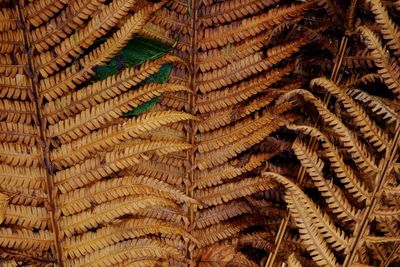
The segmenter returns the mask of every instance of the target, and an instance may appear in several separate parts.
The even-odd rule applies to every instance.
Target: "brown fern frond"
[[[353,159],[357,164],[360,169],[367,173],[376,173],[378,169],[369,151],[364,144],[360,141],[358,136],[357,136],[345,126],[343,122],[339,120],[336,116],[325,107],[323,103],[312,94],[308,91],[301,89],[297,90],[293,90],[282,97],[278,102],[284,101],[295,95],[299,95],[303,96],[306,100],[310,102],[315,106],[323,120],[334,130],[335,134],[337,134],[342,145],[348,149],[347,152],[351,155]]]
[[[178,203],[198,203],[193,199],[192,199],[170,185],[164,182],[159,181],[149,177],[141,176],[138,177],[128,176],[124,177],[111,179],[97,183],[91,186],[76,190],[64,195],[60,196],[60,210],[67,216],[89,209],[95,204],[100,204],[113,201],[115,199],[133,195],[147,195],[160,196],[167,199],[172,200]]]
[[[82,25],[96,9],[100,7],[103,1],[104,0],[86,0],[88,1],[73,2],[63,9],[59,15],[50,19],[46,24],[39,27],[30,32],[32,39],[31,44],[40,52],[47,50],[52,47],[62,42],[61,41],[69,35],[75,32],[77,27]],[[74,37],[77,43],[78,36]]]
[[[237,199],[241,197],[253,194],[259,191],[264,191],[271,188],[275,187],[276,183],[268,181],[261,177],[250,177],[252,178],[247,178],[239,182],[235,182],[227,183],[211,188],[200,190],[195,191],[195,199],[205,204],[201,206],[216,206],[232,200]]]
[[[302,204],[297,201],[296,197],[286,194],[285,199],[298,228],[300,229],[300,236],[307,249],[310,253],[314,261],[320,266],[338,266],[337,260],[332,252],[329,248],[321,235],[318,231],[316,227],[312,224],[311,219],[306,216]]]
[[[297,185],[290,180],[285,177],[278,174],[268,172],[263,174],[266,177],[270,177],[276,180],[284,185],[288,191],[285,196],[285,197],[290,194],[293,194],[298,202],[302,207],[304,213],[303,215],[308,217],[324,239],[326,239],[326,242],[332,245],[335,250],[340,251],[348,248],[349,244],[349,239],[343,231],[339,228],[335,226],[333,222],[327,214],[321,211],[321,210]]]
[[[288,258],[288,267],[302,267],[301,263],[298,261],[294,253],[292,253]]]
[[[97,151],[105,151],[114,146],[122,143],[132,138],[138,137],[142,134],[158,128],[163,125],[169,124],[175,122],[191,119],[195,119],[195,117],[186,113],[170,111],[159,111],[144,114],[136,118],[133,118],[117,125],[111,126],[84,136],[83,137],[63,145],[57,149],[52,151],[51,156],[56,166],[67,166],[75,164],[91,155]],[[78,150],[74,149],[77,147],[81,148]]]
[[[131,260],[152,259],[163,259],[165,260],[171,257],[178,260],[182,260],[183,256],[179,250],[162,242],[155,240],[146,238],[144,239],[134,239],[121,242],[104,248],[93,253],[69,262],[71,266],[90,266],[107,265],[109,264],[114,265],[122,262],[127,259]]]
[[[71,258],[78,258],[101,249],[105,247],[110,246],[127,239],[135,239],[146,236],[150,234],[160,234],[168,236],[180,236],[196,241],[190,234],[186,232],[179,226],[156,219],[146,219],[140,218],[138,219],[131,219],[99,229],[96,233],[89,232],[79,236],[75,236],[72,238],[67,240],[63,245],[67,256]]]
[[[386,51],[377,36],[369,29],[363,26],[359,26],[359,30],[363,37],[364,42],[371,51],[371,52],[374,57],[374,61],[379,69],[378,73],[383,77],[384,81],[390,91],[391,90],[398,97],[400,90],[400,67],[397,62],[388,57]]]
[[[69,92],[94,74],[93,66],[99,65],[103,65],[113,57],[121,49],[144,24],[153,12],[162,6],[163,3],[159,3],[142,9],[136,13],[129,19],[124,24],[118,31],[114,33],[112,37],[102,44],[97,48],[93,50],[75,63],[79,68],[74,67],[65,69],[60,71],[55,74],[39,81],[39,86],[40,91],[46,99],[52,100]]]
[[[102,103],[110,99],[115,96],[127,91],[134,86],[138,84],[158,71],[164,63],[179,62],[182,60],[175,56],[167,55],[154,61],[146,62],[137,68],[132,67],[124,70],[120,73],[116,75],[94,83],[77,91],[64,96],[57,101],[51,101],[45,105],[45,114],[51,124],[55,123],[61,119],[65,119],[72,114],[76,114],[94,105]]]
[[[370,196],[371,194],[366,186],[357,176],[353,169],[344,162],[338,148],[329,140],[327,136],[315,128],[309,126],[301,125],[290,125],[286,127],[290,128],[289,129],[301,131],[303,133],[311,136],[323,142],[322,145],[325,151],[324,155],[327,157],[331,164],[331,167],[344,186],[356,199],[363,200],[370,200]]]
[[[30,231],[25,229],[21,229],[17,230],[9,228],[0,228],[0,243],[2,247],[14,249],[19,250],[32,250],[38,253],[48,250],[52,245],[52,238],[51,233],[45,230],[41,230],[37,233],[33,233]]]
[[[388,147],[389,143],[389,138],[385,132],[372,120],[370,118],[362,107],[349,96],[347,95],[345,91],[329,80],[324,78],[319,78],[311,80],[311,86],[320,86],[327,90],[331,94],[337,97],[338,101],[340,101],[348,112],[349,116],[353,119],[354,125],[358,127],[360,131],[364,138],[368,140],[378,151],[381,151]]]
[[[379,0],[367,0],[371,5],[371,9],[375,16],[375,20],[381,28],[382,37],[387,41],[387,45],[393,52],[394,56],[400,56],[400,31],[397,26],[390,18],[386,9]]]

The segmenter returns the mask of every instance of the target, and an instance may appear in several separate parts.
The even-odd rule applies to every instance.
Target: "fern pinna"
[[[398,259],[398,130],[399,120],[397,98],[400,90],[398,14],[400,3],[375,0],[362,1],[296,0],[173,0],[165,1],[129,0],[52,0],[16,1],[0,1],[0,171],[0,263],[5,266],[271,266],[285,262],[290,266],[338,265],[351,266],[387,266]]]

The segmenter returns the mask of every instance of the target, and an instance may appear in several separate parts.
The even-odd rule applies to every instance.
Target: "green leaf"
[[[161,96],[158,96],[130,111],[125,113],[124,116],[130,117],[137,116],[144,112],[145,112],[155,105],[161,98]]]
[[[139,36],[137,36],[128,43],[120,52],[120,53],[105,66],[96,66],[95,69],[96,75],[94,76],[94,80],[101,80],[113,75],[117,74],[120,70],[127,67],[138,66],[148,60],[152,60],[160,57],[169,52],[172,48],[156,40],[149,39]]]

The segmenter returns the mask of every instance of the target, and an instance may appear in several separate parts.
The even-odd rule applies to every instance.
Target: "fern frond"
[[[226,108],[232,105],[234,105],[246,100],[251,97],[265,90],[272,84],[278,81],[282,78],[287,75],[293,70],[294,66],[290,64],[283,68],[275,68],[272,70],[267,72],[265,76],[255,78],[248,81],[244,81],[238,85],[234,85],[229,88],[217,91],[211,92],[203,96],[200,96],[194,109],[200,111],[200,113],[211,112],[220,109]]]
[[[349,202],[345,196],[340,189],[336,187],[333,183],[325,178],[322,170],[324,166],[324,162],[319,158],[316,152],[312,150],[300,141],[295,141],[293,144],[293,148],[294,152],[301,163],[305,168],[307,172],[312,179],[315,185],[321,193],[327,203],[328,207],[341,219],[344,221],[348,221],[352,220],[358,222],[360,215],[360,211],[356,210]]]
[[[381,28],[380,30],[384,39],[387,41],[387,45],[393,52],[394,56],[400,56],[400,31],[397,26],[390,18],[386,9],[379,0],[367,0],[371,5],[371,10],[375,16],[375,20]]]
[[[245,196],[253,194],[259,191],[264,191],[271,188],[275,187],[276,183],[268,181],[261,177],[251,177],[238,182],[225,183],[219,186],[211,188],[196,191],[194,197],[196,199],[203,203],[202,207],[211,206],[215,206],[220,205],[226,202]]]
[[[389,106],[380,99],[376,97],[358,89],[348,89],[347,91],[350,96],[354,97],[354,99],[359,101],[367,105],[371,110],[374,114],[378,115],[383,118],[382,119],[387,121],[389,123],[393,123],[395,121],[396,125],[400,124],[400,116],[396,110],[395,110]]]
[[[2,89],[0,92],[0,98],[19,99],[23,101],[27,99],[29,90],[28,91],[29,86],[29,82],[26,76],[18,74],[14,76],[16,77],[10,76],[0,76],[0,85]]]
[[[105,0],[87,0],[85,1],[73,2],[68,5],[65,9],[63,9],[59,15],[50,19],[46,24],[39,27],[30,32],[31,37],[32,39],[31,44],[40,52],[47,50],[51,47],[53,47],[61,42],[65,37],[74,32],[77,27],[82,25],[97,8],[102,7],[102,3]],[[79,42],[77,34],[75,34],[74,38],[74,42]],[[49,27],[49,25],[57,25],[54,27]]]
[[[5,214],[4,224],[8,224],[17,225],[26,228],[33,228],[45,229],[49,224],[49,219],[47,211],[44,207],[35,207],[19,205],[8,204],[6,209]]]
[[[231,0],[204,7],[204,11],[205,16],[201,17],[200,22],[202,24],[205,26],[210,26],[214,24],[222,24],[237,20],[247,16],[251,14],[257,13],[263,9],[279,1],[280,0],[264,0],[260,1],[250,0]]]
[[[93,207],[93,203],[100,204],[112,201],[116,199],[132,195],[148,195],[159,196],[180,203],[196,203],[196,201],[168,184],[148,177],[142,176],[135,177],[133,176],[128,176],[124,177],[110,179],[96,183],[89,187],[82,188],[60,196],[60,209],[64,215],[71,215]]]
[[[248,214],[253,212],[252,208],[247,204],[243,201],[238,200],[234,200],[228,203],[207,209],[203,210],[198,218],[197,217],[195,223],[197,228],[205,228],[212,225],[216,225],[230,219],[244,214]]]
[[[294,253],[292,253],[288,258],[287,264],[288,262],[288,267],[302,267],[301,263],[298,261]]]
[[[130,91],[119,96],[85,110],[73,117],[71,117],[65,120],[49,126],[49,136],[58,138],[67,142],[75,139],[101,127],[103,125],[113,121],[125,113],[138,106],[165,92],[189,91],[189,89],[185,86],[169,84],[147,84],[137,90]]]
[[[131,219],[99,229],[95,233],[89,232],[79,236],[76,236],[63,243],[66,255],[72,258],[76,258],[92,253],[105,247],[110,246],[127,239],[133,239],[147,236],[153,234],[160,234],[168,236],[181,236],[196,242],[196,241],[190,234],[183,230],[180,226],[165,222],[161,220],[141,218],[139,219]]]
[[[58,188],[64,193],[69,192],[74,189],[82,187],[113,173],[130,167],[140,162],[139,160],[145,152],[153,150],[159,150],[159,153],[164,153],[166,154],[191,148],[191,145],[184,143],[170,143],[161,141],[161,142],[146,142],[137,144],[130,147],[128,146],[123,149],[105,153],[103,157],[97,157],[86,160],[82,163],[56,173],[54,177],[54,181]]]
[[[49,250],[53,244],[52,236],[50,232],[46,230],[41,230],[34,234],[31,230],[22,229],[0,228],[0,243],[1,247],[13,249],[18,250],[32,250],[37,252]]]
[[[0,158],[0,163],[9,165],[14,166],[36,167],[40,165],[40,158],[41,154],[38,150],[36,146],[32,147],[29,147],[25,145],[20,144],[8,143],[0,143],[0,150],[1,151]]]
[[[104,151],[132,138],[138,137],[142,134],[150,131],[164,125],[184,120],[195,119],[195,117],[186,113],[170,111],[157,111],[143,114],[136,118],[131,119],[115,126],[111,126],[95,132],[86,135],[72,142],[63,145],[59,148],[51,152],[51,156],[56,166],[68,166],[77,163],[97,151]],[[74,149],[79,146],[79,150]]]
[[[215,29],[205,29],[204,37],[200,39],[199,45],[202,50],[207,50],[227,45],[229,42],[234,43],[256,35],[266,29],[271,28],[277,25],[302,14],[306,10],[312,7],[316,3],[313,1],[291,6],[286,6],[272,9],[266,13],[242,20],[240,24],[235,25],[233,24],[221,26]]]
[[[261,53],[256,53],[220,69],[203,73],[199,77],[199,83],[198,87],[201,93],[211,92],[239,81],[259,72],[269,70],[274,65],[298,51],[305,45],[310,42],[310,38],[303,38],[287,44],[272,48],[267,57],[263,58]]]
[[[43,169],[38,167],[32,167],[28,168],[22,167],[16,167],[4,164],[0,164],[0,183],[3,187],[14,190],[19,188],[28,189],[39,189],[43,187],[44,181],[45,173]]]
[[[249,103],[245,106],[241,107],[240,105],[236,108],[233,107],[219,111],[213,112],[211,117],[211,113],[202,114],[202,118],[205,118],[198,125],[199,130],[201,133],[208,132],[232,123],[244,117],[251,115],[265,107],[266,107],[275,99],[271,96],[267,95],[268,96],[262,96],[254,99]]]
[[[311,81],[311,86],[320,86],[327,90],[331,94],[337,97],[337,100],[342,103],[344,107],[348,112],[354,123],[359,129],[364,138],[368,140],[370,144],[374,146],[379,152],[382,151],[389,146],[389,139],[387,134],[372,120],[370,118],[362,107],[349,96],[348,96],[344,90],[331,81],[325,78],[316,78]]]
[[[61,224],[63,233],[69,237],[74,234],[87,232],[86,231],[91,228],[95,228],[102,224],[109,223],[121,216],[130,214],[133,215],[152,207],[165,207],[174,209],[178,209],[178,205],[172,201],[161,197],[151,196],[130,196],[117,199],[113,201],[98,205],[91,210],[82,212],[71,216],[61,218]]]
[[[284,99],[288,99],[295,95],[299,95],[303,96],[306,100],[312,103],[316,108],[326,124],[328,124],[334,131],[338,135],[340,143],[346,148],[348,153],[352,156],[352,158],[357,165],[360,169],[367,173],[374,173],[378,172],[378,168],[375,163],[373,158],[370,153],[365,146],[354,133],[347,128],[342,121],[341,121],[331,112],[324,106],[324,104],[311,93],[307,91],[302,89],[301,89],[291,91],[279,99],[278,102],[286,101]]]
[[[371,51],[371,52],[374,57],[374,61],[377,67],[379,68],[378,72],[383,78],[385,83],[390,90],[398,97],[400,93],[400,67],[397,62],[388,57],[386,52],[377,36],[369,29],[363,26],[360,26],[359,29],[360,32],[363,37],[363,40],[367,46]]]
[[[17,22],[17,14],[16,10],[12,9],[9,9],[3,8],[1,9],[0,10],[0,32],[3,32],[12,30],[16,30]]]
[[[144,63],[138,68],[133,67],[125,69],[118,74],[96,82],[85,87],[46,104],[44,108],[44,112],[51,125],[62,119],[65,119],[72,114],[76,114],[90,107],[106,101],[122,93],[127,91],[155,73],[159,71],[162,65],[168,63],[179,62],[182,60],[176,56],[168,55],[163,56],[165,57]]]
[[[193,231],[193,235],[199,242],[199,248],[206,247],[204,246],[209,246],[218,242],[229,238],[237,234],[243,230],[247,228],[253,224],[250,219],[244,219],[239,217],[239,218],[222,223],[217,224],[206,228],[198,229]]]
[[[26,6],[24,8],[27,18],[32,25],[37,26],[38,26],[43,23],[46,22],[63,8],[66,3],[64,2],[66,1],[58,0],[46,0],[42,1],[39,1],[31,2]]]
[[[219,129],[210,133],[206,133],[202,136],[198,145],[198,151],[201,153],[212,151],[224,146],[231,144],[245,137],[250,135],[260,129],[271,123],[271,121],[275,119],[275,117],[285,112],[293,107],[291,103],[286,103],[272,108],[264,114],[259,118],[255,120],[250,118],[234,125]]]
[[[23,123],[0,122],[0,142],[15,143],[25,145],[33,146],[37,142],[38,136],[36,127]]]
[[[294,197],[303,208],[304,215],[309,219],[319,232],[321,236],[325,239],[327,243],[331,244],[334,249],[338,251],[342,251],[343,249],[347,249],[350,244],[349,239],[343,231],[335,225],[328,215],[321,210],[294,182],[285,177],[275,173],[268,172],[263,174],[263,176],[272,178],[283,184],[288,191],[285,196],[285,197],[290,194]]]
[[[116,32],[104,43],[76,62],[76,64],[81,68],[68,68],[60,71],[55,74],[39,81],[39,90],[45,99],[52,100],[65,94],[71,91],[81,84],[93,75],[95,74],[92,68],[95,65],[99,66],[102,65],[111,59],[121,49],[144,24],[153,12],[160,8],[164,4],[163,2],[146,7],[140,10],[127,20],[121,28]]]
[[[307,217],[301,202],[300,204],[294,195],[285,194],[285,199],[288,204],[291,214],[296,222],[296,226],[299,228],[300,236],[306,248],[317,265],[322,266],[339,266],[336,259],[334,255],[321,235],[317,229],[313,224],[310,218]]]
[[[309,135],[321,141],[325,152],[324,155],[327,157],[331,164],[331,167],[344,186],[354,197],[360,201],[365,200],[370,200],[371,194],[364,183],[360,181],[353,169],[345,163],[340,153],[338,148],[328,139],[329,138],[317,129],[313,127],[302,125],[288,125],[287,127],[290,129],[300,131],[305,134]]]
[[[268,154],[256,154],[251,156],[247,163],[243,166],[235,166],[234,163],[236,162],[228,162],[227,166],[223,165],[213,169],[209,171],[208,170],[204,170],[195,181],[195,187],[201,189],[221,184],[226,179],[232,179],[242,174],[250,171],[256,168],[261,166],[267,159],[273,156]]]
[[[223,164],[228,161],[255,144],[259,143],[273,132],[277,130],[286,124],[294,121],[297,117],[290,115],[278,117],[276,117],[265,127],[257,130],[245,137],[233,143],[212,151],[198,155],[197,167],[202,171],[206,169],[211,168],[215,166]]]
[[[70,261],[67,266],[108,266],[112,265],[113,266],[127,259],[131,260],[154,259],[165,259],[172,258],[180,260],[184,257],[178,249],[159,241],[146,238],[148,239],[134,239],[121,242],[111,246],[106,247],[93,253],[77,259]]]
[[[102,36],[119,22],[117,21],[127,15],[129,10],[134,6],[136,0],[116,0],[105,6],[102,10],[93,16],[89,22],[81,29],[77,31],[72,35],[65,39],[58,45],[53,48],[56,56],[52,56],[52,52],[43,52],[35,58],[35,68],[40,72],[43,77],[47,77],[55,72],[60,70],[60,67],[64,67],[71,62],[82,53],[82,51],[94,43],[96,39]]]

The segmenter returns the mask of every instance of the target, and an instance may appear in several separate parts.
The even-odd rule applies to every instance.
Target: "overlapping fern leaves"
[[[366,2],[375,19],[379,32],[367,25],[362,25],[357,28],[357,32],[367,49],[367,56],[358,58],[366,63],[370,59],[374,65],[367,64],[345,65],[345,68],[356,68],[358,72],[352,71],[344,72],[343,81],[339,85],[325,78],[317,78],[311,81],[311,90],[300,89],[289,92],[278,101],[294,99],[313,107],[306,112],[317,111],[323,124],[316,128],[307,121],[288,124],[287,128],[298,133],[301,137],[293,143],[292,148],[296,156],[308,175],[309,182],[302,186],[292,178],[269,172],[263,175],[281,183],[286,187],[285,199],[291,214],[293,227],[297,228],[301,239],[314,262],[320,266],[393,266],[389,264],[399,264],[398,225],[397,211],[399,207],[395,190],[398,183],[397,167],[399,154],[399,118],[397,105],[399,74],[396,56],[399,30],[389,13],[390,9],[386,7],[378,0],[372,0]],[[321,100],[320,89],[329,94],[332,98],[327,107]],[[309,145],[311,137],[316,139],[318,144],[315,148]],[[296,266],[293,256],[289,260],[290,265]],[[357,57],[348,56],[352,61]]]
[[[149,101],[163,94],[190,90],[187,86],[171,83],[157,83],[167,80],[165,66],[182,61],[179,57],[165,54],[159,42],[156,50],[149,48],[151,41],[133,41],[136,52],[128,48],[129,53],[136,53],[137,59],[129,54],[122,58],[117,54],[143,27],[153,13],[164,4],[119,0],[107,3],[103,1],[73,1],[67,4],[63,1],[45,1],[10,3],[2,8],[2,35],[10,37],[1,39],[2,54],[1,103],[1,236],[1,266],[31,265],[36,266],[86,266],[118,264],[145,264],[152,261],[169,263],[173,265],[186,263],[184,255],[184,240],[195,240],[182,226],[186,216],[180,212],[182,203],[198,204],[174,184],[155,177],[128,170],[144,161],[155,162],[154,158],[177,153],[192,147],[181,137],[168,138],[168,129],[179,129],[181,121],[196,119],[192,115],[159,107],[144,113]],[[116,57],[110,64],[118,63],[116,72],[101,66]],[[100,69],[107,73],[99,77]]]
[[[232,0],[221,1],[197,0],[145,1],[141,0],[85,1],[38,0],[17,2],[0,1],[0,153],[0,262],[6,266],[252,266],[265,265],[269,253],[275,251],[281,221],[285,218],[285,201],[292,219],[276,252],[279,263],[286,261],[289,266],[388,265],[398,258],[400,247],[398,243],[398,133],[399,120],[397,99],[400,91],[399,63],[396,58],[400,53],[398,18],[389,12],[399,8],[397,2],[390,5],[377,0],[358,3],[357,10],[376,20],[357,22],[357,28],[351,35],[351,44],[342,66],[332,60],[338,52],[338,32],[343,31],[345,22],[337,12],[348,7],[340,1]],[[318,76],[327,75],[339,67],[342,77],[340,84]],[[308,178],[300,185],[294,179],[301,165]],[[309,139],[317,140],[317,146],[309,146]],[[162,41],[153,46],[148,38]],[[327,104],[323,101],[326,94],[332,96]],[[312,126],[316,120],[322,121],[319,128]],[[173,69],[166,83],[172,64]]]

